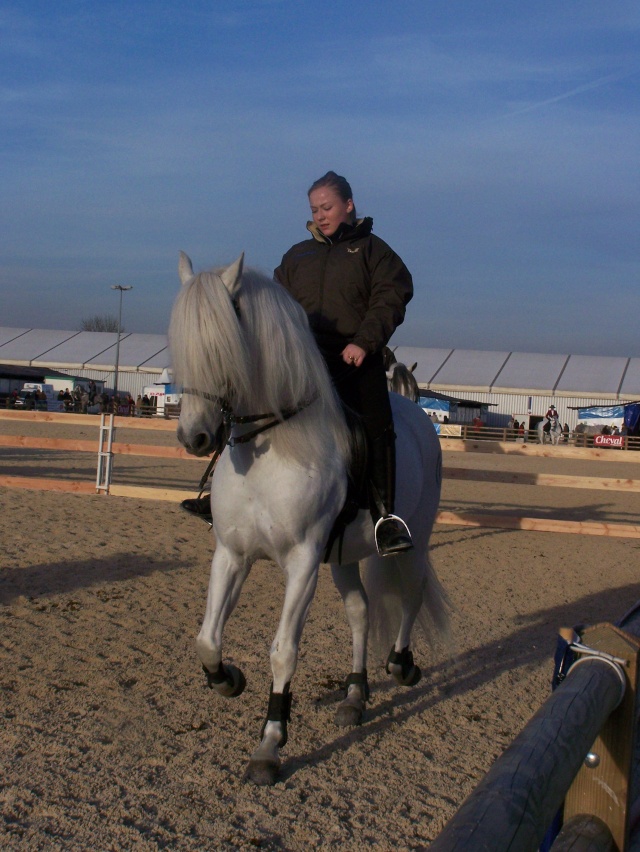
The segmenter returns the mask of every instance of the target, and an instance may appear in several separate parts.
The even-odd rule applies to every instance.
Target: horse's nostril
[[[201,451],[207,448],[210,442],[208,434],[203,432],[196,435],[193,440],[192,445],[194,450],[197,452]]]

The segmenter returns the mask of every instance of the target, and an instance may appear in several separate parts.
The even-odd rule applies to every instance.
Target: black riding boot
[[[371,443],[370,477],[371,493],[370,509],[375,526],[375,536],[378,553],[382,556],[398,554],[412,549],[413,545],[409,531],[404,521],[394,514],[396,465],[395,460],[395,436],[392,426]]]
[[[212,521],[210,494],[207,493],[199,498],[187,499],[181,502],[180,506],[183,510],[200,518],[211,525]]]

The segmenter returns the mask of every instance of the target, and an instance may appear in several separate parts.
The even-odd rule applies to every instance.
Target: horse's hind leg
[[[346,566],[332,565],[332,573],[334,582],[343,599],[347,620],[352,633],[353,649],[352,670],[345,682],[346,696],[338,707],[335,718],[335,724],[343,728],[361,724],[369,694],[366,665],[368,634],[368,600],[360,577],[359,564],[353,563]]]
[[[386,664],[386,672],[393,675],[394,679],[401,685],[412,686],[418,683],[422,675],[420,668],[414,663],[413,654],[410,649],[411,634],[417,617],[422,605],[422,594],[403,594],[402,599],[402,614],[400,628],[395,643],[390,652]]]
[[[410,646],[413,628],[423,606],[424,594],[433,594],[433,604],[438,611],[438,584],[427,557],[423,551],[428,546],[417,538],[420,534],[423,540],[427,534],[423,531],[414,536],[415,550],[408,553],[382,559],[376,556],[367,559],[365,574],[366,586],[371,602],[370,611],[374,635],[378,646],[388,642],[394,642],[386,662],[386,669],[400,685],[414,686],[421,679],[421,671],[414,662]]]
[[[218,545],[212,563],[205,616],[196,643],[197,652],[204,669],[209,687],[226,697],[235,697],[241,694],[245,687],[246,681],[240,669],[230,664],[222,665],[222,635],[225,624],[236,604],[251,565],[239,556]]]

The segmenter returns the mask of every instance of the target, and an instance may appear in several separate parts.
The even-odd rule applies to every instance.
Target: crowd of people
[[[6,407],[10,409],[21,408],[28,410],[41,410],[46,411],[52,408],[59,411],[85,414],[106,413],[114,412],[126,416],[150,416],[156,412],[153,402],[146,394],[134,400],[129,392],[113,396],[104,391],[99,391],[95,381],[90,380],[87,386],[78,384],[72,390],[67,387],[58,391],[54,398],[49,399],[44,390],[37,388],[22,393],[15,389],[6,397]]]

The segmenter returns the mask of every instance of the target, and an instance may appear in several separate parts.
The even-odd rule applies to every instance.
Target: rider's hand
[[[343,361],[348,364],[358,367],[362,364],[366,355],[365,350],[355,344],[348,344],[341,354]]]

